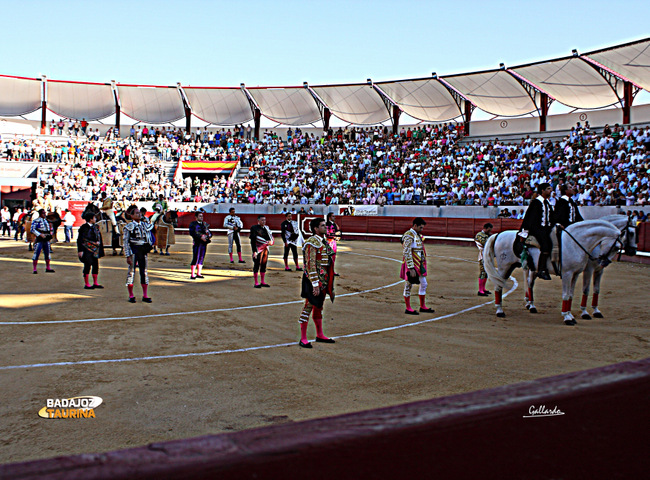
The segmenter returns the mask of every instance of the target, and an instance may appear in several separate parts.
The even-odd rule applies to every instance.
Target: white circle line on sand
[[[107,317],[83,319],[63,320],[38,321],[18,322],[0,322],[0,326],[19,325],[43,325],[66,324],[127,320],[149,318],[200,314],[252,309],[270,307],[280,306],[303,303],[302,299],[297,301],[281,302],[277,303],[247,306],[213,309],[194,311],[174,312],[122,317]],[[400,281],[387,285],[363,291],[337,295],[337,298],[359,295],[395,286],[403,282]],[[340,252],[345,254],[362,256],[376,258],[401,263],[401,260],[375,255],[365,254],[350,252]],[[469,262],[474,262],[469,260],[455,257],[447,257],[436,255],[429,255],[442,258],[446,258]]]
[[[294,342],[235,349],[220,350],[216,351],[187,353],[168,355],[138,357],[115,359],[93,360],[63,362],[32,364],[9,366],[0,367],[0,371],[5,370],[51,367],[62,366],[87,365],[144,361],[159,360],[194,357],[209,356],[232,353],[241,353],[296,345],[295,340]],[[373,330],[332,337],[334,339],[340,339],[386,332],[433,322],[463,314],[493,303],[495,303],[491,301],[452,313],[442,316],[405,324]],[[509,278],[514,282],[512,288],[502,296],[506,297],[518,287],[518,282],[512,277]]]
[[[175,312],[122,317],[111,317],[67,320],[37,321],[25,322],[0,322],[0,326],[5,325],[39,325],[62,324],[110,321],[126,320],[161,317],[172,316],[200,314],[252,309],[280,306],[295,304],[303,304],[304,300],[292,301],[258,305],[213,309],[194,311]],[[403,279],[394,283],[362,291],[337,295],[336,298],[359,295],[375,291],[392,287],[403,283]],[[344,252],[347,254],[364,256],[377,258],[391,261],[401,263],[401,260],[373,255],[361,254],[349,252]]]
[[[4,366],[0,367],[0,371],[34,368],[40,368],[62,366],[89,365],[113,363],[121,363],[143,361],[160,360],[218,355],[232,353],[241,353],[275,348],[293,346],[295,342],[278,344],[204,352],[195,352],[167,355],[123,358],[117,359],[89,360],[31,364]],[[460,315],[494,303],[490,301],[456,312],[441,316],[410,323],[404,324],[367,331],[332,337],[334,339],[348,338],[379,333],[417,326]],[[386,288],[397,285],[404,281],[400,281],[389,285],[364,291],[341,295],[346,296],[357,295]],[[300,301],[245,307],[238,308],[260,308],[264,306],[270,306],[303,303]],[[345,252],[349,254],[374,257],[400,263],[400,260],[380,256]],[[121,317],[118,319],[138,318],[145,317],[187,314],[191,312],[181,312],[173,314],[162,314],[134,317]],[[514,285],[502,297],[506,297],[518,288],[518,283],[514,277],[510,277]],[[231,310],[236,309],[217,309],[197,313],[216,311]],[[99,321],[90,319],[84,321]],[[465,259],[457,259],[465,261]]]

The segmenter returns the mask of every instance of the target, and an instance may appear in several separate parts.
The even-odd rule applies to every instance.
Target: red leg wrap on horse
[[[530,302],[531,302],[535,301],[533,299],[533,292],[532,288],[529,288],[528,293],[528,298]]]
[[[502,301],[502,292],[500,291],[495,291],[495,304],[497,305],[501,305]]]
[[[581,304],[581,307],[586,308],[588,299],[588,295],[584,295],[583,293]]]
[[[595,293],[594,292],[592,299],[592,307],[597,307],[598,305],[598,300],[599,294]]]
[[[562,305],[562,312],[565,313],[569,311],[570,309],[569,305],[569,301],[567,300],[563,300]]]

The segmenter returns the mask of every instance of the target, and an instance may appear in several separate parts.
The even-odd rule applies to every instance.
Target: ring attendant
[[[84,265],[83,274],[85,289],[103,289],[104,287],[98,283],[99,259],[104,256],[104,248],[100,231],[96,224],[96,217],[94,213],[90,212],[84,212],[83,219],[87,222],[79,228],[77,242],[78,255],[80,260]],[[89,274],[92,274],[93,283],[89,283]]]

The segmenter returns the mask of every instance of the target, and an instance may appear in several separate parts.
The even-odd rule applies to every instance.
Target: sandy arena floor
[[[325,332],[338,339],[335,345],[315,344],[312,350],[298,348],[300,272],[284,272],[280,246],[273,247],[267,279],[271,289],[253,289],[249,246],[245,246],[246,265],[229,264],[223,236],[209,246],[204,280],[189,281],[190,237],[180,237],[171,257],[150,256],[151,305],[140,302],[141,290],[136,284],[137,305],[127,303],[125,257],[106,256],[100,263],[100,280],[105,290],[84,290],[75,246],[58,243],[53,252],[55,274],[45,274],[42,262],[37,276],[31,274],[31,254],[24,243],[0,239],[0,419],[0,463],[118,449],[150,443],[333,415],[498,386],[650,356],[650,329],[647,323],[649,272],[646,265],[615,263],[605,273],[600,303],[606,319],[583,321],[573,328],[564,326],[560,314],[560,281],[539,282],[536,291],[537,316],[524,310],[521,285],[503,301],[508,318],[496,319],[491,299],[476,296],[476,248],[430,245],[429,303],[437,312],[417,317],[405,315],[398,275],[401,252],[398,243],[345,242],[339,247],[337,301],[324,307]],[[66,398],[90,394],[104,398],[93,419],[41,419],[37,414],[48,398]],[[578,318],[580,297],[578,292],[573,314]],[[514,273],[521,283],[521,270]]]

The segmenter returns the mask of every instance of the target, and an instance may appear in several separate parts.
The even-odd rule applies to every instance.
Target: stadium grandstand
[[[430,478],[604,478],[642,478],[647,470],[637,437],[650,393],[650,363],[644,326],[647,266],[650,256],[650,144],[650,105],[637,102],[650,92],[650,37],[637,41],[538,62],[460,74],[346,84],[246,86],[139,85],[114,81],[88,82],[0,75],[0,208],[9,207],[2,226],[16,230],[5,246],[7,318],[3,318],[6,358],[0,368],[8,380],[6,411],[6,459],[23,462],[0,465],[0,478],[290,478],[300,472],[318,478]],[[134,205],[150,212],[152,201],[174,212],[178,234],[190,233],[196,218],[205,218],[214,233],[226,234],[226,213],[236,206],[246,237],[255,223],[281,233],[289,213],[295,213],[302,232],[315,216],[340,215],[333,229],[354,245],[339,244],[337,303],[326,308],[340,350],[304,350],[287,341],[288,319],[298,311],[297,278],[309,279],[281,264],[278,241],[269,274],[273,288],[253,290],[250,255],[233,262],[231,226],[229,264],[225,237],[210,236],[209,274],[186,277],[192,238],[181,236],[171,253],[149,256],[155,302],[116,301],[127,268],[117,252],[121,234],[105,220],[114,253],[101,261],[104,285],[81,286],[78,245],[55,245],[57,276],[36,274],[37,262],[22,241],[21,221],[35,205],[62,215],[69,209],[79,227],[82,211],[107,193],[111,213]],[[602,290],[608,315],[573,330],[551,324],[552,292],[559,300],[559,284],[540,282],[543,312],[488,320],[476,299],[492,293],[475,290],[476,277],[483,269],[483,248],[474,236],[483,228],[497,233],[518,228],[539,184],[552,184],[551,205],[570,183],[585,220],[627,212],[641,261],[620,254]],[[427,221],[431,288],[438,315],[406,323],[394,317],[402,312],[402,283],[398,278],[404,246],[392,243],[417,223]],[[37,414],[25,407],[57,395],[66,401],[79,390],[108,399],[92,428],[70,428],[62,421],[34,429]],[[515,282],[504,298],[521,288],[532,302],[532,287]],[[592,306],[597,308],[599,291],[593,285]],[[372,389],[372,403],[357,392]],[[415,327],[426,325],[438,328],[424,333]]]
[[[650,140],[650,105],[632,106],[636,94],[650,86],[650,38],[569,57],[488,71],[405,80],[339,85],[309,85],[285,87],[213,87],[132,85],[113,82],[96,83],[0,76],[0,117],[24,117],[41,109],[41,121],[33,135],[7,134],[15,124],[3,119],[2,155],[4,159],[50,163],[28,178],[2,179],[5,198],[27,198],[15,192],[37,179],[32,196],[50,193],[55,200],[95,200],[104,189],[119,199],[147,201],[161,194],[176,202],[271,204],[449,205],[524,206],[538,183],[550,180],[557,184],[572,176],[580,187],[581,205],[646,205],[648,201],[647,151]],[[583,113],[547,115],[554,101]],[[496,116],[492,121],[471,121],[475,108]],[[260,130],[262,116],[275,123],[275,128]],[[400,126],[401,114],[420,123]],[[338,127],[330,125],[332,117],[345,123]],[[124,115],[136,123],[122,125]],[[23,121],[21,128],[30,129],[29,122]],[[173,125],[184,120],[185,128]]]

